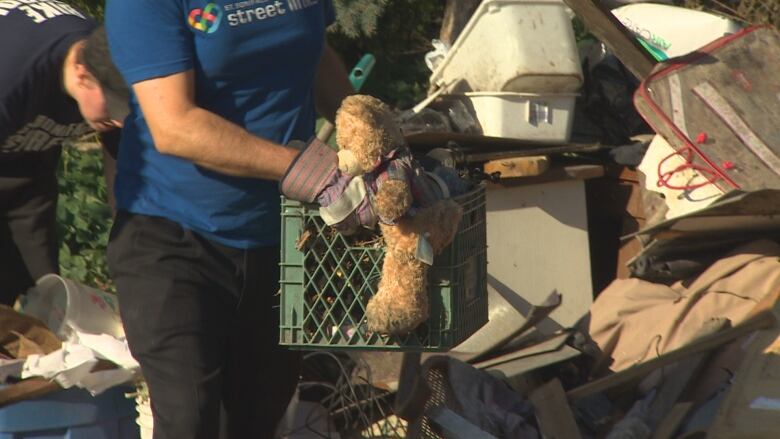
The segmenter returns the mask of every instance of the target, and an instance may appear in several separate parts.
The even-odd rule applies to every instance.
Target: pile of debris
[[[638,17],[668,17],[669,6],[641,5],[612,13],[590,0],[541,1],[486,0],[474,3],[474,17],[462,28],[462,38],[439,42],[428,58],[433,71],[430,98],[399,116],[415,154],[489,182],[487,189],[488,271],[490,322],[450,352],[383,352],[344,348],[306,353],[300,386],[279,429],[279,438],[563,438],[775,438],[780,424],[780,261],[780,85],[780,33],[773,27],[732,28],[733,23],[685,18],[693,53],[661,35],[637,25]],[[569,289],[554,291],[540,300],[528,297],[515,258],[512,285],[496,273],[503,261],[490,258],[502,242],[521,232],[494,234],[500,214],[528,209],[541,198],[554,196],[553,186],[540,186],[538,198],[518,199],[501,190],[572,180],[608,181],[615,167],[635,174],[627,199],[612,202],[624,245],[603,238],[604,224],[588,221],[591,259],[575,269],[592,273],[592,285],[578,285],[588,302],[583,310]],[[109,314],[108,326],[84,327],[91,322],[35,309],[35,303],[26,309],[41,320],[0,308],[0,378],[19,382],[0,390],[0,406],[76,384],[96,392],[137,377],[138,369],[122,342],[121,324]],[[526,38],[511,53],[482,50],[491,33],[516,25]],[[599,40],[580,58],[566,4]],[[511,250],[532,254],[525,261],[540,264],[542,247],[520,243]],[[536,27],[558,31],[554,63],[542,56],[551,38]],[[323,289],[326,299],[313,312],[325,313],[342,288]],[[533,266],[531,272],[554,271],[564,278],[576,267]],[[710,31],[728,34],[701,47],[693,41]],[[566,306],[578,318],[565,321],[553,316]],[[523,55],[523,70],[500,64]],[[578,185],[567,197],[549,202],[568,203],[583,187]],[[515,229],[526,226],[518,216],[509,220]],[[149,419],[147,398],[138,418]],[[559,250],[575,254],[574,242]],[[553,218],[555,224],[573,221]]]
[[[740,28],[729,22],[707,22],[691,41],[722,25],[725,35],[681,57],[667,39],[634,26],[632,34],[615,17],[629,25],[635,11],[610,12],[590,1],[565,0],[598,40],[601,53],[594,64],[583,66],[583,79],[572,126],[557,132],[564,140],[537,142],[538,127],[553,120],[562,110],[552,105],[548,111],[533,103],[552,99],[527,96],[521,133],[492,123],[476,101],[489,92],[472,88],[486,81],[478,75],[449,81],[445,71],[435,70],[431,99],[402,116],[411,145],[417,150],[447,166],[465,168],[493,181],[494,188],[564,179],[588,166],[602,169],[582,178],[602,178],[605,168],[628,169],[639,178],[630,186],[631,198],[616,207],[635,224],[622,224],[623,240],[612,255],[620,266],[619,273],[595,273],[606,265],[593,260],[595,300],[575,324],[551,324],[551,316],[568,298],[554,291],[545,299],[522,309],[523,322],[510,322],[491,306],[491,331],[504,324],[503,331],[473,336],[485,343],[475,352],[456,348],[447,353],[349,352],[310,357],[299,399],[310,406],[295,421],[292,411],[281,437],[562,438],[774,438],[780,425],[780,381],[776,372],[780,363],[780,139],[777,73],[780,69],[780,34],[773,26]],[[458,70],[457,58],[445,50],[469,51],[467,44],[438,44],[429,61]],[[518,83],[491,85],[493,96],[526,93]],[[590,229],[591,250],[603,245]],[[646,17],[661,5],[641,5]],[[463,32],[478,33],[474,23]],[[451,100],[457,93],[469,99]]]

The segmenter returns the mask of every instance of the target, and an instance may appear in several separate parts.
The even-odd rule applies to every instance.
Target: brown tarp
[[[727,318],[734,324],[742,320],[759,300],[771,292],[780,288],[780,245],[768,240],[758,240],[743,246],[717,261],[696,278],[688,282],[679,281],[671,285],[657,284],[634,278],[616,280],[599,295],[591,308],[586,330],[602,351],[614,360],[610,367],[614,371],[622,370],[688,344],[705,322],[712,319]]]
[[[47,354],[61,348],[61,343],[54,333],[46,327],[44,323],[33,317],[17,312],[13,308],[0,304],[0,353],[13,358],[24,358],[32,354]]]

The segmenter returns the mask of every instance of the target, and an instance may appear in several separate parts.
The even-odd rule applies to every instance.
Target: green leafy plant
[[[388,0],[333,0],[334,7],[337,15],[337,21],[336,25],[339,31],[352,38],[356,38],[366,35],[373,35],[376,29],[378,19],[381,15]]]
[[[102,18],[104,10],[105,0],[66,0],[67,3],[78,8],[83,11],[89,14],[93,17],[100,19],[102,22]]]
[[[60,194],[57,209],[58,234],[60,241],[59,255],[61,272],[63,276],[103,290],[112,290],[105,258],[105,254],[109,231],[112,223],[111,209],[106,202],[107,197],[106,186],[102,170],[102,152],[98,149],[80,150],[72,146],[64,147],[58,172]]]
[[[770,24],[776,27],[780,27],[780,3],[776,0],[674,0],[674,3],[692,9],[696,9],[719,14],[745,25]]]
[[[355,0],[336,1],[338,24],[332,28],[328,36],[329,42],[339,54],[349,70],[366,52],[376,56],[376,65],[361,92],[375,96],[400,109],[410,108],[426,96],[430,72],[424,62],[424,54],[432,49],[431,39],[438,38],[444,7],[443,2],[436,0],[367,0],[363,2]],[[369,23],[365,25],[352,25],[349,17],[360,15],[360,23]],[[359,8],[362,3],[371,3],[374,7],[363,9]]]

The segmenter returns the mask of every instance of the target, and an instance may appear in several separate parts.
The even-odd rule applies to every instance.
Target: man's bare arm
[[[205,168],[228,175],[278,180],[283,176],[298,151],[258,137],[221,117],[197,106],[194,97],[194,75],[192,70],[164,77],[151,79],[134,84],[133,88],[158,151],[189,160]]]

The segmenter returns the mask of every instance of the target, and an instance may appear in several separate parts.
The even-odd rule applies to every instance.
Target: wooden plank
[[[530,176],[519,178],[503,178],[494,183],[489,183],[487,187],[489,189],[500,187],[527,186],[570,180],[584,180],[602,177],[604,174],[604,167],[600,165],[570,165],[568,166],[553,166],[545,172],[536,176]]]
[[[538,342],[527,347],[484,360],[482,360],[478,357],[473,360],[473,366],[482,369],[486,369],[508,362],[529,357],[534,357],[539,356],[545,353],[549,353],[559,351],[564,347],[566,341],[571,335],[570,331],[565,331],[552,336],[548,339]]]
[[[568,402],[563,387],[558,379],[553,379],[532,392],[530,399],[535,409],[535,413],[541,434],[546,439],[580,439],[581,435]]]
[[[778,322],[776,307],[780,296],[780,289],[768,295],[762,299],[745,319],[737,325],[719,332],[704,336],[681,348],[668,352],[661,356],[609,376],[587,383],[568,392],[567,396],[571,399],[578,399],[632,382],[645,376],[656,369],[676,362],[689,356],[716,348],[730,341],[758,330],[776,326]]]
[[[484,369],[499,377],[514,388],[514,383],[527,381],[531,378],[529,372],[569,360],[581,355],[580,351],[564,344],[558,350],[541,352],[536,354],[523,357],[516,357],[490,366]],[[521,393],[525,394],[528,392],[524,391]]]
[[[39,397],[62,389],[62,387],[57,383],[44,378],[35,377],[24,380],[6,387],[0,390],[0,407],[10,404]]]
[[[780,331],[775,329],[762,331],[752,340],[741,366],[737,371],[734,380],[717,413],[706,437],[722,439],[769,438],[778,438],[778,421],[780,417]]]
[[[543,156],[518,157],[514,157],[497,160],[493,160],[486,162],[483,166],[483,171],[487,174],[499,173],[501,178],[525,177],[532,176],[537,176],[545,172],[550,166],[550,161],[547,156]]]
[[[622,437],[636,424],[645,426],[649,432],[657,431],[659,426],[675,405],[678,399],[690,387],[691,378],[699,372],[705,360],[709,357],[708,352],[703,352],[672,364],[655,370],[637,387],[645,389],[653,388],[655,392],[652,399],[643,401],[643,408],[637,412],[631,411],[628,416],[615,425],[609,437],[617,435]],[[724,318],[711,321],[702,326],[694,337],[695,339],[722,329],[728,324],[729,320]],[[673,428],[670,424],[663,428]]]
[[[551,144],[547,142],[536,141],[512,138],[485,136],[480,134],[459,133],[451,132],[419,132],[405,135],[405,138],[411,149],[416,152],[424,152],[432,148],[439,148],[447,146],[450,142],[454,142],[460,148],[476,151],[517,150],[539,150],[528,155],[535,155],[548,154],[549,149],[556,150],[560,153],[567,152],[587,152],[600,150],[605,148],[601,144],[595,143],[591,144],[575,143]]]
[[[603,149],[603,146],[599,144],[568,144],[564,145],[536,146],[530,146],[526,148],[519,147],[512,149],[501,150],[488,148],[462,147],[457,149],[462,153],[463,159],[466,163],[473,163],[517,157],[526,157],[542,155],[549,155],[569,153],[582,153],[595,152]]]
[[[651,439],[673,439],[682,422],[690,412],[693,407],[693,402],[682,402],[674,405],[658,426],[651,437]]]
[[[688,391],[695,376],[698,376],[703,367],[707,363],[711,356],[709,351],[694,355],[662,369],[656,371],[656,377],[661,376],[663,381],[659,387],[647,411],[646,424],[655,431],[661,423],[675,406],[679,398]],[[720,331],[728,326],[730,320],[724,318],[707,321],[697,333],[697,338]],[[671,428],[670,425],[664,428]]]
[[[636,77],[640,80],[645,79],[650,73],[656,63],[652,57],[638,42],[634,36],[607,8],[600,4],[598,0],[563,0],[583,22],[586,28],[599,40],[604,43],[607,47],[626,67]]]
[[[525,320],[520,327],[513,331],[509,331],[496,342],[497,346],[503,346],[509,343],[514,339],[522,335],[549,317],[551,313],[557,309],[562,304],[562,295],[554,289],[539,305],[532,304],[530,309],[525,316]]]

